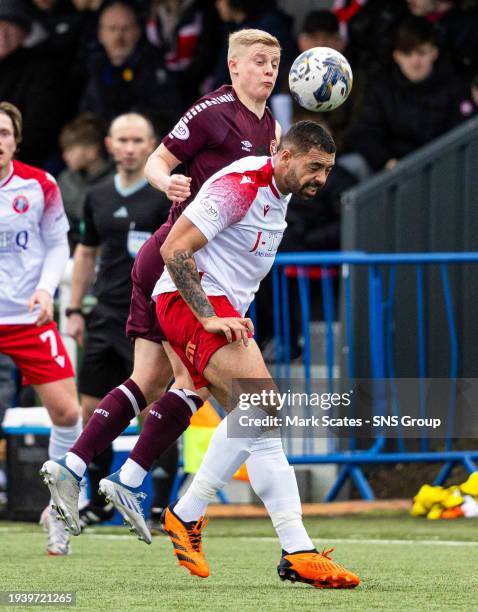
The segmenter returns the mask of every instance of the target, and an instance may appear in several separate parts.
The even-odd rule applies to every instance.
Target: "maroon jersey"
[[[168,219],[142,247],[136,257],[132,272],[133,290],[126,335],[130,337],[140,337],[156,342],[161,342],[165,337],[158,325],[151,302],[151,294],[156,282],[163,272],[164,266],[159,250],[175,222],[195,196],[205,181],[216,172],[240,158],[252,155],[259,156],[275,154],[276,145],[276,123],[268,108],[261,119],[240,102],[231,86],[224,86],[202,97],[188,110],[162,142],[171,153],[184,164],[184,174],[191,177],[191,197],[183,203],[175,203],[171,208]]]
[[[241,102],[230,85],[225,85],[199,99],[183,116],[162,142],[171,153],[184,164],[184,174],[191,177],[191,197],[183,203],[173,203],[167,223],[172,225],[195,196],[205,181],[216,172],[232,162],[249,155],[268,156],[276,152],[276,121],[267,107],[261,120]]]

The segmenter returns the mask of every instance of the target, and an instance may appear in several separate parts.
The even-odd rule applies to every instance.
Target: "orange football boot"
[[[451,508],[443,510],[443,511],[440,518],[450,520],[459,518],[464,517],[464,512],[461,506],[458,506]]]
[[[355,588],[360,582],[360,578],[332,560],[329,555],[334,549],[321,552],[314,551],[298,552],[289,554],[284,551],[280,562],[277,568],[279,576],[282,580],[289,580],[293,582],[297,581],[309,584],[317,588]]]
[[[209,568],[204,556],[201,537],[201,532],[207,523],[207,518],[200,517],[198,521],[184,522],[175,514],[171,507],[167,507],[164,511],[161,518],[165,533],[167,533],[173,545],[175,554],[179,564],[187,568],[191,574],[204,578],[209,577]]]

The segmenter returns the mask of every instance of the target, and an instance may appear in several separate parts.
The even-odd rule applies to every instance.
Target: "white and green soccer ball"
[[[292,95],[299,105],[310,111],[317,112],[325,112],[333,110],[341,105],[348,97],[352,88],[353,78],[351,67],[345,57],[339,52],[327,47],[315,47],[300,54],[293,63],[289,73],[289,87]]]

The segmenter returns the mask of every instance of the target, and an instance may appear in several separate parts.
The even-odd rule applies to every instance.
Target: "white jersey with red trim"
[[[47,245],[66,235],[69,226],[64,210],[61,195],[55,179],[45,171],[14,160],[9,175],[0,182],[0,324],[19,324],[34,323],[38,316],[37,311],[28,313],[28,303],[40,280]]]
[[[208,295],[226,295],[231,303],[241,314],[245,314],[261,281],[270,270],[287,224],[285,218],[290,195],[286,196],[280,194],[273,176],[273,163],[270,157],[249,156],[232,163],[210,177],[183,213],[208,239],[208,243],[194,255],[204,291]],[[153,296],[177,290],[166,268],[153,290]]]

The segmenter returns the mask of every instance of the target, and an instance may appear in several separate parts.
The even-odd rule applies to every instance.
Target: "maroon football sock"
[[[94,457],[106,449],[127,427],[132,419],[146,407],[146,401],[140,389],[133,380],[129,379],[105,396],[93,413],[82,433],[70,451],[78,456],[88,465]]]
[[[202,406],[203,402],[199,396],[190,392],[186,394],[181,390],[170,390],[154,403],[144,423],[141,434],[129,457],[147,471],[151,469],[153,462],[188,428],[193,412]]]

